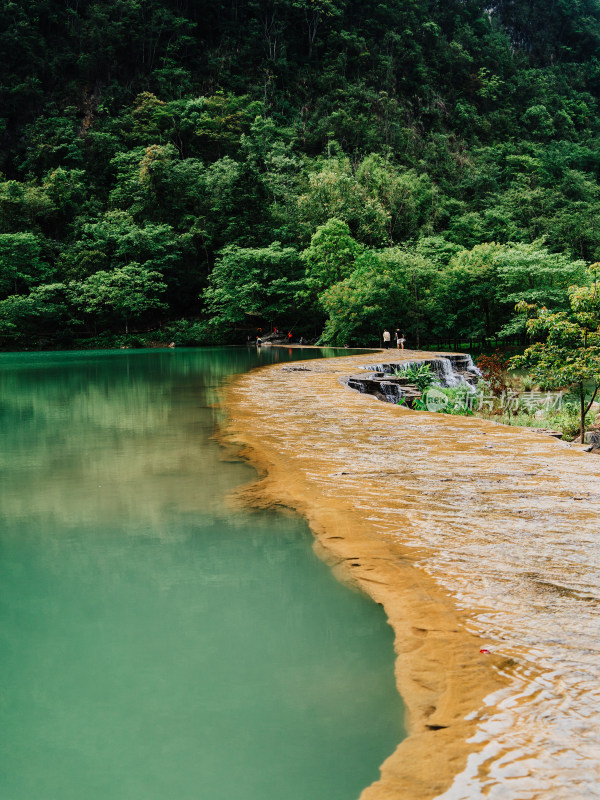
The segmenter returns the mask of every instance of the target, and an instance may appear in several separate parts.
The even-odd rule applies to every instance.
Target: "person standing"
[[[386,327],[383,332],[383,345],[384,349],[388,349],[390,345],[391,340],[391,336],[389,331],[388,331]]]
[[[404,334],[399,330],[401,329],[396,329],[396,331],[395,336],[397,344],[397,349],[404,349],[404,345],[405,339]]]

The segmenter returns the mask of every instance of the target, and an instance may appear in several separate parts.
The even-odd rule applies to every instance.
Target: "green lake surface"
[[[222,379],[266,362],[316,356],[315,350],[220,348],[216,349],[0,354],[0,797],[7,800],[354,800],[378,775],[378,767],[403,737],[403,709],[393,681],[393,636],[379,605],[339,584],[311,550],[312,538],[305,522],[293,514],[234,511],[225,498],[256,474],[211,438],[223,412],[218,403]]]

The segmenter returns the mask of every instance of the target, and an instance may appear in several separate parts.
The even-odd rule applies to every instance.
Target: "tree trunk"
[[[596,384],[594,391],[590,400],[587,406],[582,405],[581,411],[583,420],[581,430],[584,435],[585,422],[585,418],[587,414],[590,410],[596,398],[598,391],[600,387]],[[582,403],[584,402],[584,395],[582,395]],[[583,383],[579,385],[583,388]],[[583,444],[583,437],[582,442]]]
[[[580,440],[581,444],[584,444],[585,424],[585,416],[586,412],[585,405],[585,401],[584,386],[581,382],[579,386],[580,390],[580,408],[581,412],[580,421]]]

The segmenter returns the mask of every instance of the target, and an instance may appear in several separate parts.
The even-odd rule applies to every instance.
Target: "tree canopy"
[[[600,386],[600,295],[597,284],[597,270],[600,266],[597,262],[591,268],[593,282],[591,286],[571,286],[568,291],[570,310],[552,312],[545,308],[522,301],[518,306],[520,312],[527,315],[527,329],[534,339],[523,355],[511,359],[514,367],[528,367],[535,379],[553,388],[567,388],[580,396],[580,440],[584,443],[585,419]]]
[[[487,336],[524,330],[524,320],[513,313],[520,300],[567,312],[569,284],[592,285],[581,269],[600,257],[600,229],[596,215],[600,194],[600,7],[595,0],[549,3],[538,0],[447,0],[443,3],[383,0],[239,0],[217,4],[203,0],[24,0],[18,3],[0,0],[0,327],[2,347],[68,345],[101,333],[118,333],[125,326],[151,328],[185,319],[208,341],[243,341],[244,319],[269,321],[323,333],[324,342],[373,344],[382,325],[400,325],[413,343],[437,336]],[[142,292],[148,304],[142,310],[136,282],[131,283],[130,315],[83,302],[83,286],[123,285],[133,266],[162,288]],[[54,311],[32,310],[41,301]]]

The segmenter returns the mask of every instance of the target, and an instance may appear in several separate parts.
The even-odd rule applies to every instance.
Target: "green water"
[[[229,491],[255,477],[252,469],[225,452],[211,436],[220,414],[217,389],[223,378],[269,360],[314,356],[310,351],[216,349],[0,355],[0,796],[5,800],[353,800],[378,774],[378,766],[402,738],[402,710],[393,679],[392,635],[380,607],[338,583],[311,550],[311,536],[304,522],[293,515],[233,511],[224,500]]]

